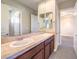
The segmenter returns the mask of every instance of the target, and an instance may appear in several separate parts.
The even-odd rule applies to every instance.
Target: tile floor
[[[51,59],[77,59],[76,53],[75,52],[72,46],[73,46],[73,40],[72,42],[73,38],[71,37],[66,37],[62,36],[61,39],[62,37],[62,42],[61,46],[59,46],[56,52],[52,53],[50,57],[48,58]]]

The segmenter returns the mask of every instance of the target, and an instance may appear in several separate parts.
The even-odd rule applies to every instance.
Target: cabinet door
[[[45,46],[45,59],[49,59],[48,58],[50,54],[50,44],[49,44]]]
[[[14,59],[38,59],[36,58],[42,59],[40,58],[44,59],[42,57],[45,57],[43,55],[44,53],[42,49],[44,49],[44,43],[42,43],[38,45],[27,52],[26,52],[19,56]],[[39,55],[40,57],[38,57]]]
[[[34,54],[35,54],[33,49],[30,51],[26,52],[23,54],[15,58],[16,59],[31,59]]]
[[[51,54],[53,52],[54,48],[54,41],[52,39],[51,44]]]
[[[34,59],[44,59],[44,49],[43,49],[39,51],[33,58]]]

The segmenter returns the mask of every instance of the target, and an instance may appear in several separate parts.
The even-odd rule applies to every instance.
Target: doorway
[[[60,27],[61,31],[60,29],[61,41],[61,46],[66,47],[73,47],[74,45],[74,34],[75,22],[74,15],[75,17],[74,12],[74,8],[70,9],[63,10],[61,11],[60,22]]]

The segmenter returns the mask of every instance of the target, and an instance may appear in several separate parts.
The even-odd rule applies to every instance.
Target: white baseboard
[[[56,52],[58,48],[57,46],[55,49],[54,47],[54,52]]]
[[[59,36],[64,36],[73,37],[75,35],[61,35]]]
[[[54,49],[54,52],[58,51],[56,50],[58,49]]]

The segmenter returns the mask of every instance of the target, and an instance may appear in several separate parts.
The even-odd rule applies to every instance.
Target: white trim
[[[56,52],[58,48],[57,46],[55,49],[54,47],[54,52]]]
[[[54,49],[54,52],[58,51],[57,50],[57,49],[58,48]]]
[[[60,33],[60,36],[68,36],[73,37],[73,35],[61,35]]]

